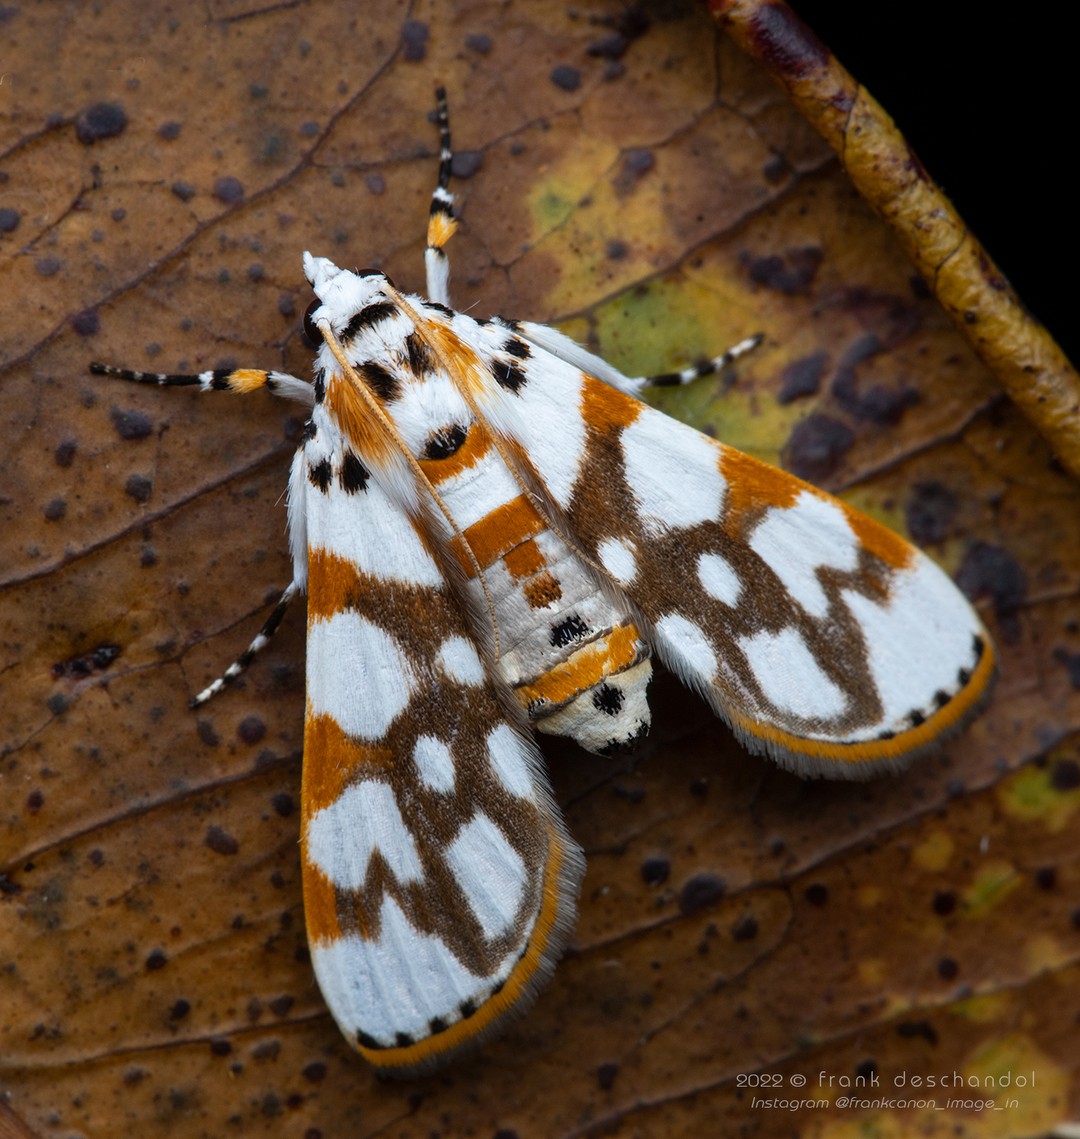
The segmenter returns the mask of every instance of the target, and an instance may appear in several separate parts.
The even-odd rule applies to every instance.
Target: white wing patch
[[[427,586],[441,585],[443,578],[439,567],[423,545],[407,514],[374,482],[369,483],[361,508],[347,517],[326,502],[326,497],[306,486],[306,471],[303,476],[307,542],[312,550],[322,549],[354,565],[358,571],[385,581]]]
[[[392,896],[385,894],[379,913],[379,937],[367,940],[352,933],[311,947],[312,962],[323,994],[343,1032],[352,1040],[362,1026],[364,1033],[390,1046],[402,1032],[416,1038],[428,1035],[430,1022],[480,994],[491,980],[474,975],[453,956],[440,938],[423,934],[409,922]]]
[[[637,574],[637,559],[632,543],[616,538],[604,539],[598,548],[598,556],[602,566],[616,581],[625,586],[633,582]]]
[[[486,677],[483,665],[473,644],[465,638],[455,635],[444,640],[435,654],[436,663],[450,679],[469,686],[477,686],[485,683]]]
[[[446,850],[446,860],[477,919],[486,938],[492,939],[501,935],[512,927],[526,887],[526,869],[522,859],[487,815],[478,812],[458,833]]]
[[[447,793],[453,790],[455,783],[455,769],[453,759],[449,748],[442,740],[430,735],[422,735],[416,740],[413,750],[413,760],[416,765],[419,777],[425,786],[440,793]]]
[[[697,568],[698,578],[704,590],[712,597],[731,607],[737,605],[742,589],[742,583],[737,573],[727,560],[717,553],[703,553],[698,557]]]
[[[972,669],[975,664],[973,645],[975,638],[984,634],[972,610],[957,605],[954,583],[933,563],[921,553],[898,581],[884,606],[850,591],[842,596],[865,633],[871,674],[884,703],[883,725],[900,725],[913,709],[927,711],[928,694],[939,692],[952,696],[958,688],[957,661]],[[921,659],[918,671],[904,665],[912,659]]]
[[[313,814],[308,822],[306,837],[308,857],[338,889],[357,890],[364,885],[372,855],[378,851],[397,880],[403,884],[422,879],[422,869],[415,843],[402,817],[392,787],[370,779],[346,788],[334,802]]]
[[[678,675],[698,679],[703,682],[711,682],[718,672],[718,661],[709,639],[698,625],[681,614],[673,613],[662,616],[657,623],[656,632],[665,654],[666,660]]]
[[[634,498],[634,503],[644,531],[654,534],[716,520],[722,517],[727,484],[719,469],[718,457],[714,444],[699,433],[690,429],[677,430],[681,425],[657,412],[646,409],[622,431],[621,438],[625,467],[625,476]]]
[[[395,718],[407,709],[417,681],[408,655],[386,631],[353,611],[337,612],[328,619],[312,621],[308,631],[307,648],[309,659],[326,661],[326,667],[308,671],[308,701],[312,713],[329,715],[349,734],[367,741],[377,741],[383,737]]]
[[[509,793],[517,797],[529,799],[533,798],[534,779],[530,771],[525,745],[509,725],[503,724],[490,731],[487,740],[488,756],[492,769],[502,785]]]
[[[749,545],[774,571],[791,594],[810,616],[821,619],[828,613],[829,600],[817,575],[818,569],[831,568],[843,571],[853,571],[858,563],[858,541],[841,507],[805,490],[790,507],[769,509],[750,537]]]
[[[786,627],[777,633],[762,631],[752,636],[740,638],[739,645],[745,655],[764,694],[777,708],[800,717],[815,718],[837,717],[846,710],[848,701],[844,693],[821,669],[798,630]]]

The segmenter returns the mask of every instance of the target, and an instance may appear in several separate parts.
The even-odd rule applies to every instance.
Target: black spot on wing
[[[624,704],[624,694],[621,689],[611,684],[605,683],[594,693],[592,702],[595,708],[602,713],[611,716],[618,715]]]
[[[428,1027],[430,1034],[436,1035],[446,1030],[448,1026],[444,1019],[440,1017],[434,1017],[429,1020]]]
[[[529,346],[526,342],[515,337],[510,337],[503,346],[503,351],[520,359],[528,359],[531,355],[531,350]]]
[[[324,458],[317,463],[309,465],[309,479],[311,483],[324,493],[328,490],[331,480],[331,465],[329,459]]]
[[[326,376],[325,369],[320,367],[316,369],[313,375],[315,402],[319,403],[323,402],[325,395]]]
[[[358,365],[356,370],[376,396],[384,402],[390,402],[398,398],[400,391],[400,385],[398,380],[388,369],[374,362],[366,362]]]
[[[453,310],[446,306],[438,302],[427,300],[422,303],[426,309],[440,313],[448,318],[452,318],[455,314]]]
[[[550,638],[550,644],[554,647],[563,647],[575,640],[579,640],[589,633],[589,628],[579,615],[573,614],[552,627]]]
[[[421,376],[433,370],[434,363],[430,349],[415,332],[410,334],[406,337],[405,344],[409,367],[414,375]]]
[[[422,454],[422,458],[435,460],[444,459],[456,453],[464,443],[467,436],[467,430],[460,425],[454,424],[447,427],[441,428],[430,437]]]
[[[527,382],[527,378],[523,370],[516,363],[505,363],[493,360],[491,367],[493,377],[500,386],[513,393],[517,393]]]
[[[395,1035],[395,1045],[398,1047],[407,1047],[413,1044],[414,1040],[412,1036],[403,1032],[397,1032]]]
[[[343,461],[340,477],[340,482],[343,490],[347,493],[351,494],[366,490],[370,474],[361,461],[352,451],[347,451]]]
[[[368,1034],[361,1030],[356,1031],[356,1040],[361,1047],[371,1050],[382,1050],[387,1046]]]
[[[381,321],[396,315],[398,308],[390,301],[378,301],[366,306],[351,317],[344,329],[341,337],[342,341],[352,339],[365,329],[373,326]]]
[[[473,1016],[477,1010],[477,1005],[470,998],[460,1003],[459,1009],[462,1019],[467,1019]]]

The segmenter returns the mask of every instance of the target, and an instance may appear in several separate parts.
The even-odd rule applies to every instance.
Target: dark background
[[[933,178],[941,186],[1031,310],[1044,322],[1076,365],[1080,351],[1074,262],[1080,241],[1076,206],[1080,193],[1076,164],[1080,141],[1080,50],[1080,16],[1070,5],[1012,4],[1007,8],[956,2],[888,4],[849,0],[792,0],[793,7],[891,114]]]

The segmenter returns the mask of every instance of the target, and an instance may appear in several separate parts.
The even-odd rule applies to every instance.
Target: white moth
[[[624,748],[650,727],[646,694],[653,653],[708,701],[747,746],[802,774],[848,776],[899,765],[965,723],[985,697],[994,672],[994,649],[976,614],[941,569],[895,534],[810,485],[720,444],[638,402],[646,382],[686,382],[721,367],[754,343],[750,340],[704,367],[649,380],[628,378],[552,329],[527,322],[477,319],[450,309],[445,244],[455,229],[448,186],[451,155],[445,96],[438,92],[442,161],[427,235],[427,298],[402,294],[379,272],[352,273],[305,252],[304,269],[316,295],[304,322],[318,349],[312,383],[278,372],[245,369],[188,376],[154,375],[95,365],[93,370],[136,381],[244,392],[263,387],[312,409],[290,476],[288,511],[294,578],[250,650],[195,701],[213,696],[266,643],[296,592],[308,595],[307,697],[303,783],[302,854],[307,929],[314,968],[327,1003],[346,1037],[382,1072],[408,1073],[435,1066],[493,1032],[526,1006],[551,973],[571,929],[584,862],[556,807],[530,729],[569,736],[594,753]]]

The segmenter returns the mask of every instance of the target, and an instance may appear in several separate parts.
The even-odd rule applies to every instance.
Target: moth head
[[[305,334],[314,346],[321,343],[322,335],[318,327],[319,321],[328,321],[336,335],[340,336],[354,315],[373,303],[390,300],[389,290],[393,290],[393,284],[386,275],[375,269],[351,271],[341,269],[327,258],[313,256],[306,251],[303,256],[304,271],[315,293],[315,298],[305,311],[303,325]]]

